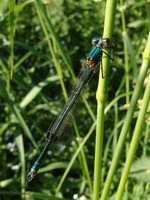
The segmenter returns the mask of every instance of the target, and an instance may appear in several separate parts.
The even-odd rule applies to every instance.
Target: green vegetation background
[[[82,102],[77,111],[75,111],[77,127],[67,130],[66,137],[71,139],[66,146],[66,150],[62,153],[54,153],[46,158],[38,174],[32,182],[27,183],[26,176],[31,166],[44,146],[45,140],[46,132],[50,124],[61,108],[63,102],[67,95],[71,89],[76,77],[85,66],[86,58],[91,48],[91,39],[96,36],[102,36],[105,13],[106,1],[92,1],[88,0],[72,1],[68,0],[36,1],[29,0],[25,1],[12,1],[2,0],[0,4],[0,96],[0,168],[0,199],[64,199],[75,199],[75,193],[79,197],[83,195],[91,199],[94,163],[95,126],[96,114],[96,101],[95,97],[98,80],[98,72],[94,75],[84,90],[84,97],[87,101]],[[142,61],[142,53],[145,47],[149,29],[149,18],[150,2],[146,0],[139,1],[133,0],[131,1],[118,1],[113,38],[115,46],[113,52],[114,62],[111,62],[110,79],[107,106],[106,104],[107,112],[105,117],[104,150],[104,156],[102,166],[102,185],[103,185],[109,168],[128,106],[129,100],[134,89]],[[121,158],[109,192],[109,199],[114,199],[129,144],[139,110],[137,106],[130,129],[130,133],[127,139],[125,148]],[[124,199],[133,199],[137,193],[137,189],[141,188],[139,196],[143,199],[148,199],[149,180],[145,183],[129,178],[128,185],[124,194]],[[148,157],[150,152],[149,145],[149,126],[147,120],[143,127],[143,131],[135,159],[144,156]],[[92,128],[92,130],[84,147],[85,162],[82,160],[83,156],[79,154],[72,167],[63,181],[61,179],[64,172],[82,140]],[[125,47],[123,41],[126,41],[128,58],[125,63]],[[122,14],[125,14],[125,27],[123,27]],[[124,80],[128,80],[128,96],[126,96],[127,92],[127,82]],[[144,91],[144,86],[141,92],[141,98]],[[76,133],[71,133],[74,129]]]

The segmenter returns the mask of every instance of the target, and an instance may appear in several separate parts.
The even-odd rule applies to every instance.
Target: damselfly
[[[64,132],[67,125],[67,121],[69,117],[69,114],[73,106],[81,92],[84,87],[89,80],[95,72],[96,68],[100,61],[103,53],[104,53],[111,59],[112,59],[104,50],[103,48],[108,47],[110,42],[109,38],[108,38],[97,37],[92,39],[92,43],[93,47],[91,51],[89,53],[86,62],[86,67],[82,73],[80,73],[69,97],[56,119],[49,128],[47,132],[47,142],[45,147],[31,168],[30,172],[27,176],[27,181],[31,181],[37,173],[44,158],[47,152],[49,147],[53,144],[54,144],[58,141],[59,141],[60,136],[63,135]]]

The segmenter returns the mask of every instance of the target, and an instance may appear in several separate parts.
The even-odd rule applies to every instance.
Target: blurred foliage
[[[74,1],[66,0],[46,0],[40,1],[45,9],[45,13],[50,21],[54,29],[54,35],[48,32],[50,41],[57,60],[57,64],[61,66],[62,74],[57,70],[55,61],[50,49],[40,21],[40,16],[36,1],[29,0],[25,1],[21,0],[15,1],[14,11],[10,13],[9,0],[1,0],[0,9],[0,78],[1,89],[0,94],[0,123],[1,127],[0,134],[0,156],[1,160],[0,185],[0,199],[54,199],[58,198],[75,199],[75,193],[79,196],[85,195],[90,200],[90,193],[85,174],[85,170],[81,164],[81,157],[77,158],[73,166],[59,192],[56,193],[56,189],[66,166],[76,150],[78,146],[67,144],[67,150],[60,154],[55,153],[51,156],[46,158],[42,166],[43,167],[56,162],[56,167],[52,170],[48,169],[46,172],[38,174],[32,182],[28,184],[25,180],[26,175],[35,159],[44,145],[45,134],[49,125],[60,109],[65,96],[60,81],[62,79],[68,94],[74,81],[73,74],[77,76],[80,71],[84,67],[88,53],[92,47],[90,42],[93,36],[102,36],[105,13],[105,1],[87,0]],[[129,60],[129,66],[130,91],[133,91],[142,61],[142,52],[144,48],[149,27],[149,20],[150,2],[147,0],[138,1],[132,0],[130,1],[125,1],[123,6],[118,2],[114,32],[114,43],[115,47],[113,52],[114,62],[111,62],[110,82],[108,99],[108,103],[114,99],[116,93],[121,94],[125,93],[125,85],[118,91],[119,86],[125,76],[123,37],[124,33],[122,28],[121,13],[124,9],[126,22],[126,30],[128,34]],[[78,125],[78,129],[81,138],[85,136],[94,121],[88,110],[83,104],[76,115]],[[88,85],[84,90],[84,94],[95,117],[96,115],[96,104],[95,95],[97,87],[98,73],[96,73]],[[116,108],[114,104],[106,115],[106,126],[104,140],[104,145],[113,138],[112,133],[115,129],[114,117]],[[94,144],[95,134],[92,134],[84,148],[88,166],[89,173],[93,181]],[[108,163],[111,161],[116,144],[116,139],[120,130],[120,126],[118,126],[117,133],[107,150],[107,157],[104,161],[103,166],[107,172],[109,167]],[[126,99],[122,98],[117,102],[118,110],[117,118],[121,124],[127,110],[122,106],[126,104]],[[115,181],[110,192],[110,196],[112,196],[117,186],[117,177],[120,177],[121,168],[119,168],[115,177]],[[64,60],[62,53],[58,47],[59,41],[70,67],[73,73],[72,75]],[[135,193],[138,186],[138,182],[131,182],[130,186]],[[12,58],[14,63],[12,77],[11,79],[10,61]],[[141,156],[143,152],[143,143],[141,143],[138,152],[138,156]],[[14,58],[11,54],[11,41],[14,41]],[[58,43],[55,43],[54,36],[59,39]],[[144,130],[149,130],[146,123]],[[72,134],[72,141],[77,139]],[[131,127],[131,133],[134,126],[134,121]],[[11,17],[15,18],[11,25]],[[13,26],[13,33],[10,32]],[[49,27],[46,23],[44,27]],[[119,161],[121,166],[123,161]],[[125,151],[123,157],[125,160]]]

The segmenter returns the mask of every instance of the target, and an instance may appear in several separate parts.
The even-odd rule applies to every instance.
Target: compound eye
[[[109,46],[110,42],[109,38],[103,38],[103,41],[102,42],[104,46]]]
[[[91,42],[93,46],[95,46],[100,43],[100,42],[102,38],[100,37],[96,37],[94,38],[93,38]]]

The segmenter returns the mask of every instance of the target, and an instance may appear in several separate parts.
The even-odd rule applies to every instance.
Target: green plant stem
[[[14,30],[14,14],[15,2],[14,0],[10,0],[9,2],[10,6],[10,13],[9,17],[10,27],[9,33],[10,41],[10,53],[9,62],[10,70],[9,79],[12,79],[13,75],[14,58],[14,33],[15,35]],[[8,84],[7,87],[9,87]]]
[[[124,9],[122,9],[121,12],[122,25],[123,33],[122,32],[123,40],[124,56],[125,66],[125,70],[126,76],[125,80],[126,90],[126,103],[129,103],[129,66],[128,59],[129,61],[128,56],[128,44],[127,46],[128,37],[126,29],[126,25],[125,16]],[[120,0],[120,4],[123,8],[123,0]]]
[[[97,122],[96,135],[95,154],[94,174],[94,179],[93,196],[93,200],[98,200],[99,198],[99,194],[101,179],[101,170],[102,150],[103,137],[104,123],[104,112],[105,104],[107,97],[107,93],[109,74],[109,68],[110,60],[105,54],[103,57],[103,66],[102,64],[104,74],[104,78],[103,79],[101,74],[100,72],[98,88],[97,90],[96,97],[98,105],[97,112]],[[105,17],[104,30],[103,36],[111,39],[112,37],[113,32],[115,15],[117,0],[111,1],[113,0],[109,0],[107,1]],[[108,54],[110,53],[110,49],[108,49],[106,50]]]
[[[124,169],[120,182],[119,186],[117,191],[116,200],[120,200],[123,194],[123,192],[128,176],[134,157],[139,141],[142,132],[142,128],[145,120],[145,116],[147,111],[148,105],[149,107],[150,93],[150,76],[149,74],[149,79],[147,85],[144,95],[141,108],[139,114],[136,124],[132,139],[128,153],[128,156],[125,164]],[[147,65],[148,66],[150,62],[150,34],[149,32],[149,37],[145,51],[143,55],[143,65]]]
[[[103,137],[104,121],[104,106],[105,108],[104,104],[102,104],[98,103],[97,116],[98,119],[100,119],[99,123],[97,123],[96,132],[96,138],[95,157],[94,174],[94,181],[93,196],[93,200],[95,199],[96,200],[99,198],[99,193],[101,178],[101,168],[102,152]]]
[[[18,149],[19,157],[20,157],[21,167],[21,189],[22,199],[24,199],[25,189],[26,182],[24,174],[26,173],[25,158],[24,145],[23,141],[23,137],[20,133],[15,139]],[[18,126],[16,129],[15,133],[16,132],[17,135],[20,131],[20,127]]]
[[[122,25],[122,31],[123,29],[122,34],[123,42],[124,56],[124,60],[125,76],[125,83],[126,99],[126,104],[129,104],[130,99],[130,95],[129,94],[130,89],[129,82],[130,84],[129,78],[129,74],[130,70],[129,65],[129,47],[128,42],[129,38],[128,37],[128,33],[126,27],[125,11],[125,9],[121,9],[121,13]],[[126,155],[127,157],[127,153],[129,148],[129,144],[130,143],[126,142]],[[120,0],[120,4],[123,8],[124,3],[123,0]],[[129,133],[128,136],[129,138]],[[129,140],[128,138],[127,140]]]
[[[108,173],[103,190],[102,197],[101,195],[101,200],[105,200],[107,197],[108,192],[116,169],[118,164],[123,147],[123,146],[125,142],[126,135],[128,132],[132,119],[137,102],[138,99],[143,85],[144,79],[146,75],[148,69],[148,65],[143,62],[138,79],[136,85],[132,98],[130,104],[128,111],[125,118],[124,122],[116,148],[113,159],[112,160],[111,166]],[[143,59],[148,61],[148,57],[150,56],[150,51],[148,46],[150,43],[150,33],[149,36],[146,48],[143,55]]]

